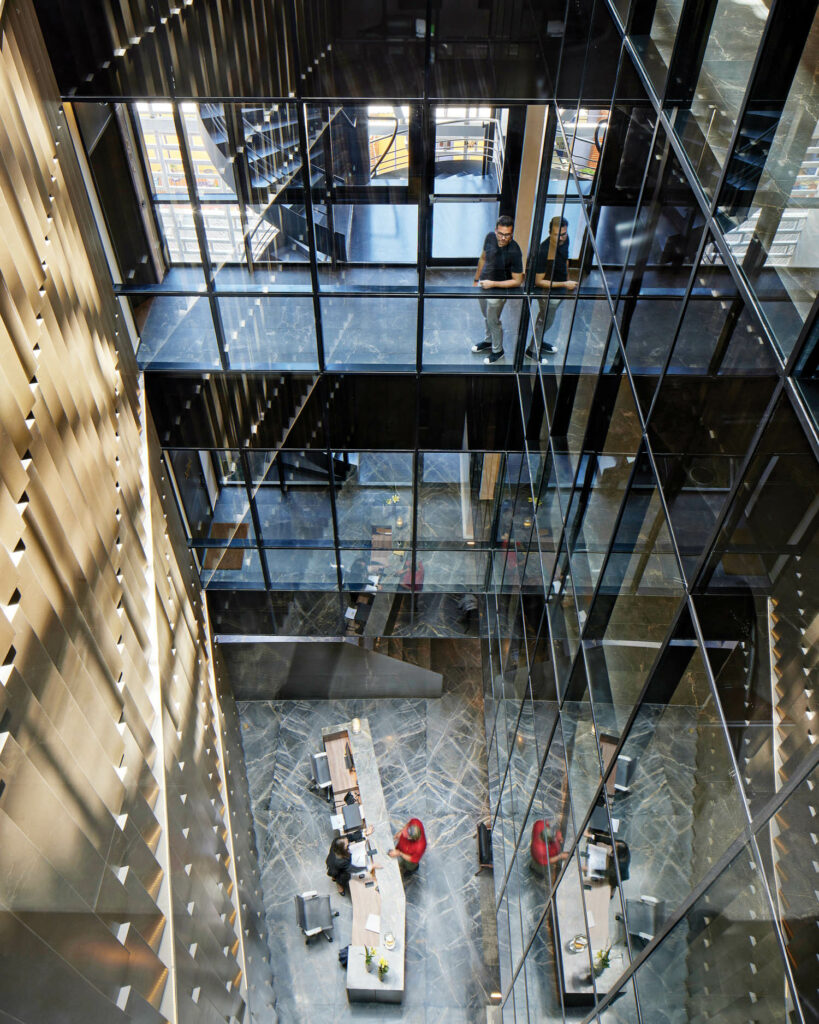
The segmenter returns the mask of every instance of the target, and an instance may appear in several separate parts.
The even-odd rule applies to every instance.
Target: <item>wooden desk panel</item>
[[[374,914],[380,917],[381,911],[381,894],[375,886],[367,887],[366,883],[367,879],[352,878],[349,884],[353,910],[352,939],[352,945],[364,945],[374,947],[379,945],[381,941],[380,932],[368,931],[364,926],[370,914]]]
[[[348,769],[345,762],[345,754],[349,739],[348,733],[345,731],[332,737],[325,738],[324,745],[327,755],[329,768],[334,794],[338,800],[339,793],[342,798],[347,791],[357,789],[357,780],[355,772]]]

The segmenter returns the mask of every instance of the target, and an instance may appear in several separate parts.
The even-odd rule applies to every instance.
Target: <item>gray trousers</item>
[[[503,352],[503,330],[501,322],[501,314],[506,302],[506,298],[487,298],[481,297],[478,301],[483,316],[486,322],[485,340],[491,342],[493,352]]]
[[[536,319],[534,331],[535,342],[539,346],[543,344],[544,336],[546,332],[550,329],[554,321],[563,298],[547,297],[549,298],[538,298],[537,300],[539,311]]]

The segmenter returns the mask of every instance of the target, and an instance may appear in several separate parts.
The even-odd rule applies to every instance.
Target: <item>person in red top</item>
[[[549,822],[539,819],[534,822],[532,830],[532,837],[530,851],[531,860],[530,865],[533,870],[546,877],[549,871],[549,866],[567,858],[568,854],[562,851],[563,836],[560,830],[551,826]]]
[[[408,821],[406,825],[395,834],[394,839],[395,849],[389,851],[389,857],[399,858],[399,865],[404,873],[416,871],[426,848],[426,840],[423,825],[419,819],[413,818]]]

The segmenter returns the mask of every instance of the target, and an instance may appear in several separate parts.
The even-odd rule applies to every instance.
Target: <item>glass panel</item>
[[[136,357],[141,368],[163,369],[192,368],[207,370],[220,368],[220,359],[209,299],[204,297],[163,295],[150,297],[130,297],[132,314],[141,338]]]
[[[567,518],[567,536],[572,558],[578,603],[582,612],[587,612],[632,470],[641,438],[641,426],[628,379],[621,376],[613,404],[602,390],[598,392],[594,436],[587,439],[600,448],[582,456],[574,494]],[[610,394],[613,386],[617,386],[617,378],[605,381],[605,392]]]
[[[691,575],[712,532],[776,384],[774,357],[762,335],[757,322],[737,296],[736,290],[712,242],[707,245],[684,316],[667,375],[662,382],[648,429],[685,570]]]
[[[392,369],[414,370],[416,364],[417,300],[412,298],[392,297],[325,297],[321,298],[321,310],[325,357],[327,365],[332,368],[343,369],[351,365],[383,365]]]
[[[552,640],[552,645],[558,689],[561,695],[565,692],[569,671],[574,657],[578,649],[580,628],[577,616],[568,556],[563,547],[549,597],[548,611]]]
[[[778,915],[795,986],[799,995],[805,1020],[809,1019],[817,1002],[816,956],[819,950],[816,934],[816,921],[819,916],[819,895],[816,882],[816,826],[817,802],[816,787],[819,782],[819,768],[815,768],[788,798],[767,825],[758,832],[756,839]]]
[[[597,900],[593,898],[591,908],[584,905],[580,865],[575,855],[567,861],[566,868],[557,888],[554,903],[554,950],[560,961],[563,1003],[568,1008],[593,1006],[595,1002],[595,988],[592,976],[592,956],[609,944],[609,930],[607,917],[608,905],[608,890],[605,891],[605,907],[599,905]],[[591,909],[593,925],[586,917]]]
[[[251,487],[263,541],[281,545],[299,546],[320,541],[333,542],[333,526],[330,497],[329,460],[323,451],[282,451],[277,452],[253,451],[247,453],[251,475]],[[335,467],[340,475],[343,471],[343,463]]]
[[[635,383],[644,413],[648,411],[656,384],[674,339],[683,297],[691,276],[704,225],[704,218],[661,126],[649,166],[643,200],[628,251],[622,292],[617,311],[618,324],[630,368],[637,378]]]
[[[585,644],[595,703],[612,704],[625,715],[635,703],[653,661],[684,595],[684,589],[656,482],[647,456],[643,452],[639,457],[595,601],[590,611],[585,633]]]
[[[768,8],[759,0],[749,5],[748,0],[718,0],[711,24],[697,82],[691,93],[690,107],[673,109],[674,125],[706,192],[713,197],[719,174],[727,156],[732,135],[769,12]]]
[[[144,155],[150,182],[156,197],[183,199],[186,203],[189,198],[181,152],[174,122],[172,103],[135,103],[133,109],[142,141]]]
[[[527,954],[525,964],[530,1011],[530,1021],[537,1021],[546,1024],[563,1024],[563,1015],[560,990],[557,983],[558,973],[556,958],[561,955],[556,944],[556,931],[554,925],[552,907],[548,911],[539,924],[536,934]]]
[[[645,3],[636,0],[634,17],[632,25],[631,37],[645,67],[649,74],[658,93],[662,93],[671,59],[684,0],[656,0],[656,3]]]
[[[439,201],[432,206],[432,259],[456,260],[476,265],[483,248],[483,242],[487,235],[493,232],[500,210],[499,204],[494,201],[469,202]]]
[[[780,400],[726,518],[704,580],[705,598],[697,598],[697,608],[708,644],[708,651],[751,809],[754,814],[813,754],[816,730],[811,717],[814,709],[810,680],[815,669],[812,650],[819,606],[814,584],[819,563],[819,541],[816,527],[819,514],[819,471],[809,444],[787,400]]]
[[[665,919],[673,913],[741,831],[745,822],[743,802],[736,783],[734,764],[709,684],[704,657],[693,636],[687,614],[655,668],[645,697],[618,756],[607,777],[606,786],[615,832],[628,930],[635,953],[641,952]],[[625,721],[625,712],[606,724],[616,742]],[[606,718],[595,698],[595,716]]]
[[[574,839],[574,826],[568,796],[568,787],[562,731],[559,724],[553,735],[548,755],[538,780],[536,792],[521,832],[521,842],[518,855],[521,877],[528,880],[522,884],[524,904],[523,920],[529,924],[524,930],[524,942],[529,941],[550,896],[552,886],[556,883]]]
[[[372,284],[416,287],[416,279],[403,268],[391,268],[385,264],[415,264],[417,260],[417,239],[418,211],[416,205],[400,204],[335,203],[314,205],[313,211],[315,244],[319,260],[322,264],[320,279],[324,290]],[[355,274],[344,266],[349,263],[369,265]]]
[[[198,551],[201,562],[200,576],[203,586],[213,589],[240,589],[245,588],[257,590],[264,589],[265,584],[258,550],[245,546],[252,542],[233,540],[228,547],[208,547]]]
[[[423,552],[424,577],[423,584],[425,590],[440,593],[481,593],[486,587],[489,556],[488,552],[477,550],[442,550]]]
[[[236,196],[233,161],[227,133],[225,109],[223,104],[199,104],[185,103],[180,106],[187,145],[194,175],[195,190],[201,201],[220,196]]]
[[[635,978],[643,1019],[683,1024],[693,1020],[719,1020],[721,1024],[745,1024],[749,1020],[769,1021],[792,1019],[786,1017],[786,988],[784,962],[773,926],[763,878],[750,846],[745,846],[636,971]]]
[[[456,543],[484,542],[489,539],[491,523],[484,506],[487,502],[482,501],[479,483],[481,466],[484,456],[479,453],[453,452],[425,452],[419,454],[420,471],[417,534],[419,547],[433,547],[442,542]]]
[[[237,264],[245,261],[245,241],[240,206],[236,204],[209,203],[203,207],[202,214],[208,257],[212,264]],[[160,215],[168,208],[163,205],[158,208]]]
[[[482,293],[456,298],[426,298],[424,302],[424,339],[423,360],[425,369],[453,369],[462,370],[467,366],[471,371],[482,367],[489,348],[476,353],[471,346],[491,340],[490,329],[483,311],[500,324],[500,335],[505,357],[493,365],[493,370],[512,371],[519,323],[525,300],[520,298],[486,298]]]
[[[606,814],[597,812],[596,794],[601,780],[601,771],[596,730],[586,680],[586,674],[582,660],[578,660],[574,667],[567,697],[562,707],[561,716],[569,775],[569,790],[575,827],[579,826],[588,814],[593,813],[589,826],[604,831],[610,831]],[[572,699],[577,693],[580,699]]]
[[[819,62],[819,15],[815,16],[783,110],[769,99],[762,110],[756,104],[745,114],[729,176],[720,204],[720,212],[731,221],[725,238],[758,298],[784,356],[788,357],[812,306],[819,266],[819,249],[813,241],[819,231],[819,211],[816,207],[816,155],[819,144],[819,96],[815,87],[815,70]],[[802,47],[802,36],[795,27],[791,45]]]
[[[267,549],[263,551],[271,581],[271,589],[276,590],[336,590],[338,586],[338,578],[335,553],[326,547],[322,549],[292,548],[286,549]]]
[[[321,133],[311,151],[311,175],[324,175],[335,186],[379,187],[407,186],[410,157],[409,141],[410,105],[382,103],[361,105],[308,106],[309,115],[321,124]]]
[[[288,296],[246,296],[218,297],[217,302],[225,337],[225,349],[231,369],[269,369],[280,366],[295,369],[313,369],[318,367],[312,299]]]
[[[195,540],[210,540],[228,543],[247,541],[253,532],[247,494],[239,453],[235,451],[204,451],[178,450],[168,452],[178,496],[181,502],[188,536]]]
[[[375,561],[384,563],[385,568],[396,552],[402,556],[411,539],[412,511],[413,454],[409,452],[347,452],[337,454],[334,461],[338,464],[336,501],[339,541],[342,547],[371,545]],[[384,552],[383,557],[376,552]]]
[[[508,109],[487,107],[450,107],[435,107],[435,171],[434,190],[435,194],[482,195],[494,195],[500,192],[502,180],[508,116]]]
[[[171,264],[201,264],[202,260],[195,224],[193,208],[189,202],[158,204],[155,208],[167,260]]]
[[[615,998],[598,1016],[598,1024],[630,1024],[639,1019],[637,1013],[635,986],[633,980],[629,980],[617,994]],[[659,1018],[656,1024],[660,1024]]]

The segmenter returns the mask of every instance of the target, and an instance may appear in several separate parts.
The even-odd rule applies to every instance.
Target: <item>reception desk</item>
[[[333,786],[333,825],[339,831],[339,817],[348,792],[358,801],[365,826],[374,830],[367,840],[374,853],[371,860],[380,867],[374,872],[376,885],[367,885],[373,878],[351,879],[350,890],[353,908],[352,938],[348,953],[347,992],[349,1001],[402,1002],[404,993],[405,970],[406,904],[399,862],[388,855],[394,844],[368,721],[363,718],[358,732],[353,731],[352,723],[348,722],[321,730]],[[388,960],[389,970],[381,981],[375,966],[381,958]],[[366,970],[365,946],[374,947],[375,955],[371,971]],[[391,934],[395,942],[393,949],[386,948],[383,939]],[[377,916],[379,926],[377,932],[366,927]]]

